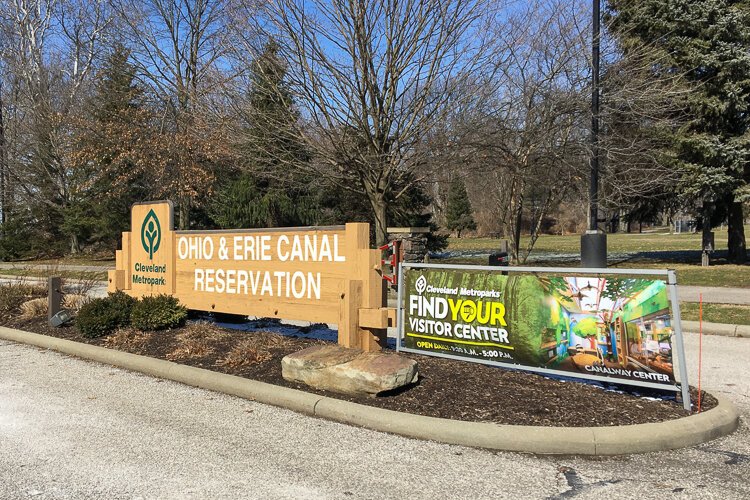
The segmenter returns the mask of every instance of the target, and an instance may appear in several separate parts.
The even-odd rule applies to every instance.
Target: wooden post
[[[344,337],[356,335],[358,339],[356,343],[358,347],[366,351],[376,351],[385,346],[387,329],[383,328],[367,328],[360,326],[359,317],[359,309],[379,309],[385,306],[387,289],[380,273],[381,267],[381,251],[370,249],[369,244],[369,224],[363,223],[347,223],[346,228],[346,256],[350,279],[359,281],[361,285],[361,292],[358,298],[357,312],[355,322],[345,323],[347,328],[354,327],[355,333],[346,333]],[[342,334],[338,333],[340,340]],[[342,317],[342,322],[346,319]]]
[[[108,292],[113,293],[119,290],[126,290],[126,276],[125,271],[120,269],[114,270],[108,270],[108,286],[107,288]]]
[[[132,268],[131,255],[131,232],[122,232],[122,238],[121,265],[118,264],[116,268],[124,271],[124,281],[123,288],[131,289],[130,288]]]
[[[368,309],[381,309],[386,305],[387,291],[386,283],[382,278],[381,271],[381,252],[378,250],[368,250],[363,257],[367,265],[363,269],[363,273],[366,277],[363,292],[363,308]],[[364,351],[375,351],[380,350],[386,346],[387,336],[387,329],[383,328],[364,328],[358,325]]]
[[[364,349],[358,329],[359,317],[359,310],[361,306],[362,298],[362,282],[358,280],[346,280],[341,296],[338,330],[338,344],[345,347]]]
[[[48,277],[48,321],[62,309],[62,281],[60,277]]]

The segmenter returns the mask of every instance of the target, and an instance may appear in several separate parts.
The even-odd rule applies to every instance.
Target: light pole
[[[599,117],[600,107],[599,103],[600,91],[600,0],[593,0],[592,57],[592,90],[591,113],[591,145],[588,230],[581,237],[581,266],[587,268],[604,268],[607,264],[607,244],[606,233],[599,231],[598,224],[598,202],[599,194],[598,190],[599,178]]]

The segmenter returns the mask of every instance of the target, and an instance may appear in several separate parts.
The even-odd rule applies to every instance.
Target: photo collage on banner
[[[513,273],[509,276],[496,272],[416,268],[405,270],[403,285],[403,307],[402,336],[405,348],[429,354],[459,356],[473,361],[519,365],[533,369],[542,369],[580,377],[606,377],[637,385],[646,383],[675,387],[672,348],[673,320],[666,283],[659,279],[644,279],[625,275],[589,276],[560,276]]]

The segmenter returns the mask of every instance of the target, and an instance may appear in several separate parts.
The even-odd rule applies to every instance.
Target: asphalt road
[[[680,301],[689,302],[699,302],[702,296],[703,303],[737,304],[744,305],[750,305],[750,289],[744,288],[718,287],[694,286],[688,286],[678,285],[678,293]]]
[[[703,386],[727,395],[741,410],[744,420],[740,430],[731,436],[686,450],[611,458],[543,457],[511,453],[499,453],[414,440],[316,419],[266,405],[205,391],[5,341],[0,341],[0,499],[44,499],[229,498],[427,498],[578,498],[582,499],[685,498],[750,499],[750,384],[750,339],[704,337]],[[687,334],[689,365],[695,373],[697,335]]]

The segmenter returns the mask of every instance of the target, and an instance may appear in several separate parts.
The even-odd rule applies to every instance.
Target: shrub
[[[206,356],[214,352],[216,344],[220,341],[231,337],[229,333],[207,322],[198,322],[186,326],[176,337],[178,343],[174,350],[166,355],[167,359],[173,361],[177,361],[198,358]]]
[[[131,315],[131,323],[134,328],[142,331],[159,330],[173,328],[182,325],[185,321],[187,317],[187,309],[179,303],[175,297],[168,295],[159,295],[151,297],[144,297],[134,305]]]
[[[30,300],[37,298],[42,298],[46,296],[46,291],[43,287],[38,287],[23,283],[15,282],[0,284],[0,319],[6,319],[15,316],[19,311],[22,304]]]
[[[134,307],[138,301],[134,298],[122,291],[120,290],[113,293],[109,293],[107,298],[111,303],[112,307],[121,309],[123,313],[123,322],[120,326],[126,326],[130,324],[130,318]]]
[[[122,310],[114,306],[114,303],[108,298],[98,298],[89,302],[82,307],[75,319],[75,325],[79,332],[86,337],[93,338],[101,337],[109,334],[121,326],[127,324],[127,314],[124,314]]]

